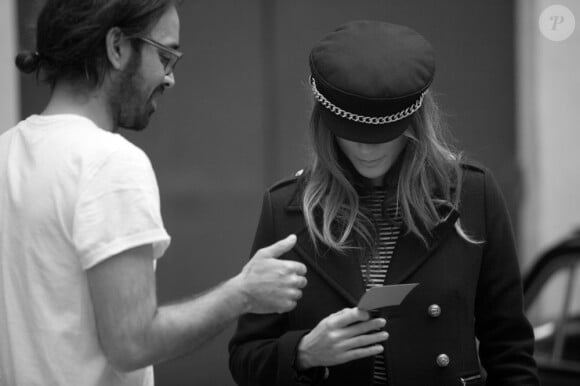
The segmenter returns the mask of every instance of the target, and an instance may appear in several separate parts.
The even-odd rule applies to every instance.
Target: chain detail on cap
[[[403,119],[411,115],[419,109],[422,105],[423,100],[427,90],[422,93],[415,103],[401,111],[394,114],[380,117],[372,117],[355,114],[344,110],[335,105],[323,96],[318,90],[314,78],[311,78],[311,87],[316,100],[333,113],[343,118],[356,122],[367,124],[380,125],[388,123],[392,123]]]

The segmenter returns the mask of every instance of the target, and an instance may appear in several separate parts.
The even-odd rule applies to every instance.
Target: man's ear
[[[106,51],[109,62],[114,69],[119,70],[123,69],[128,61],[132,52],[131,45],[128,39],[124,38],[124,34],[119,27],[113,27],[107,32],[106,39]]]

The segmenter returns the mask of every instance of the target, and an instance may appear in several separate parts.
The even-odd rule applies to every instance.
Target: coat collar
[[[297,234],[297,242],[294,250],[311,271],[315,274],[343,299],[349,307],[355,307],[366,289],[363,281],[358,258],[350,254],[340,254],[320,244],[318,253],[305,226]],[[428,258],[453,231],[455,223],[460,214],[448,204],[443,204],[438,207],[439,214],[445,219],[435,227],[427,238],[426,243],[414,234],[403,228],[392,258],[384,284],[392,284],[403,283],[424,264]],[[287,212],[301,213],[300,198],[302,189],[297,189],[286,207]]]
[[[404,283],[415,272],[416,272],[427,259],[454,230],[455,224],[459,216],[459,212],[451,207],[451,205],[440,205],[438,209],[444,220],[435,227],[427,237],[425,242],[416,235],[402,228],[402,230],[393,255],[385,281],[385,284],[389,284]]]
[[[349,307],[355,307],[365,290],[358,261],[355,257],[349,255],[339,254],[320,244],[318,254],[306,228],[303,228],[297,235],[297,241],[294,249],[301,259],[307,266],[309,270],[315,274],[343,299]]]

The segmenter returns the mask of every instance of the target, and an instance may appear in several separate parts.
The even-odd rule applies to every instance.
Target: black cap
[[[311,86],[316,99],[321,105],[321,119],[335,135],[355,142],[374,143],[388,142],[402,134],[409,125],[409,117],[421,106],[424,95],[433,80],[435,69],[434,49],[420,34],[407,27],[378,21],[352,21],[341,26],[318,42],[310,52]]]

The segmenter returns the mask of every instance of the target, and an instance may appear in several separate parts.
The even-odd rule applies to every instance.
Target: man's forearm
[[[292,236],[258,251],[243,268],[239,274],[216,287],[191,299],[170,305],[159,307],[157,303],[155,277],[152,261],[152,246],[135,247],[112,257],[88,270],[87,274],[101,346],[110,363],[120,371],[129,371],[184,355],[196,349],[221,332],[243,313],[254,312],[259,313],[286,312],[294,308],[303,288],[307,282],[305,277],[306,267],[301,263],[276,259],[294,245],[296,238]]]
[[[140,353],[134,353],[130,367],[134,369],[176,358],[187,354],[197,349],[220,333],[237,320],[239,316],[248,310],[248,302],[238,282],[238,277],[234,277],[209,290],[190,299],[176,303],[159,307],[147,329],[139,336],[140,341],[137,347],[141,347]]]

